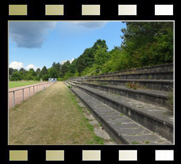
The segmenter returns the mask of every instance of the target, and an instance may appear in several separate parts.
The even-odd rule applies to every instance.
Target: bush
[[[50,78],[49,74],[46,74],[42,77],[43,81],[48,81],[49,76]]]
[[[66,86],[70,89],[73,87],[70,85]]]
[[[40,81],[40,76],[37,76],[35,79],[35,80]]]
[[[57,81],[63,81],[63,78],[57,78]]]

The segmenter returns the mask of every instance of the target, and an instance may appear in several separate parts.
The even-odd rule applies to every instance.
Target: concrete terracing
[[[168,94],[173,87],[173,64],[166,64],[164,65],[128,70],[88,77],[74,78],[68,80],[65,82],[72,86],[72,90],[90,110],[95,117],[115,140],[117,143],[124,144],[148,144],[169,145],[174,143],[174,138],[173,134],[174,128],[174,120],[173,111],[168,109],[167,98],[168,100]],[[130,88],[133,83],[135,88]]]

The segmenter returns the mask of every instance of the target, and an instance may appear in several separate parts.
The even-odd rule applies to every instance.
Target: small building
[[[49,78],[48,80],[49,82],[53,82],[57,81],[57,78]]]

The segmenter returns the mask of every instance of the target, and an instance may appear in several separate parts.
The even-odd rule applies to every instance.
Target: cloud
[[[104,21],[74,21],[70,23],[73,25],[83,26],[83,27],[92,29],[93,27],[93,29],[96,28],[102,28],[104,26],[106,26],[104,25],[108,22]]]
[[[14,69],[18,69],[19,70],[21,68],[23,68],[23,63],[16,61],[14,61],[10,63],[9,67]]]
[[[62,66],[65,62],[69,61],[71,64],[74,60],[74,58],[71,59],[73,60],[64,60],[61,62],[60,63]]]
[[[17,69],[20,70],[18,69],[23,68],[28,71],[31,67],[32,68],[36,71],[37,67],[38,69],[39,67],[34,66],[36,65],[30,64],[28,66],[24,67],[22,62],[14,61],[10,63],[9,68]],[[40,68],[40,69],[41,69],[42,68]]]
[[[28,69],[33,68],[36,72],[37,67],[32,64],[30,64],[26,67],[25,68],[26,70],[30,70]]]
[[[18,22],[9,22],[9,35],[12,39],[15,43],[16,41],[17,47],[33,48],[37,48],[41,47],[45,40],[45,35],[49,32],[47,31],[52,30],[55,28],[56,24],[56,22],[20,22],[16,21]]]

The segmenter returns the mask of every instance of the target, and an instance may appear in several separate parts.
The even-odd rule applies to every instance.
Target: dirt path
[[[49,144],[54,145],[54,144],[58,145],[65,144],[63,145],[74,144],[88,144],[86,143],[99,144],[103,141],[94,134],[92,125],[89,124],[87,119],[84,117],[83,112],[80,108],[76,103],[75,99],[65,86],[64,82],[58,82],[53,85],[45,90],[41,91],[20,104],[17,108],[13,108],[13,109],[9,111],[9,145],[40,145],[44,144],[45,145]]]

